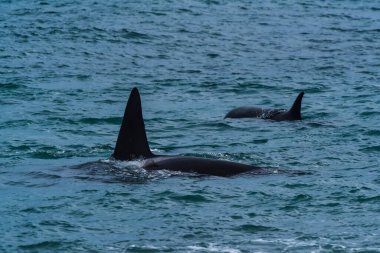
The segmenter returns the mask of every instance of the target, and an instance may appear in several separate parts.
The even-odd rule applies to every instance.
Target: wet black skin
[[[253,166],[229,161],[210,159],[202,158],[198,157],[184,156],[155,156],[145,160],[143,167],[148,170],[166,170],[186,172],[193,173],[193,172],[201,174],[219,176],[232,176],[238,174],[255,170],[255,172],[261,174],[261,169],[257,167]]]
[[[278,121],[286,121],[301,120],[301,105],[304,92],[300,92],[292,106],[289,110],[275,109],[266,109],[255,107],[245,106],[236,108],[230,111],[226,114],[225,118],[255,118],[268,119]]]

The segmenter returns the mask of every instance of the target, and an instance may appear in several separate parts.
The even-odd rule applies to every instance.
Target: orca
[[[290,121],[301,120],[301,105],[304,92],[300,92],[294,102],[292,106],[289,110],[277,109],[266,109],[255,107],[247,107],[249,106],[235,108],[227,113],[224,118],[255,118],[268,119],[278,121]]]
[[[147,170],[164,170],[186,172],[225,177],[247,172],[252,172],[256,174],[269,174],[268,169],[261,168],[256,166],[238,163],[230,161],[220,160],[189,156],[173,155],[154,155],[150,149],[147,138],[142,112],[141,99],[138,89],[134,87],[131,92],[126,106],[124,115],[114,150],[110,158],[112,160],[129,161],[138,160],[142,160],[142,167]]]

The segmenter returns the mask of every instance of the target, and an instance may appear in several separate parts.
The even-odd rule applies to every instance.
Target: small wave
[[[290,189],[306,188],[311,186],[309,184],[301,183],[287,183],[283,186]]]
[[[39,251],[42,250],[56,250],[60,248],[63,244],[63,242],[59,241],[44,241],[42,242],[36,243],[24,245],[20,245],[19,248],[23,250]]]
[[[201,194],[178,194],[170,191],[166,191],[159,194],[161,198],[168,198],[177,202],[192,203],[207,203],[212,202],[210,199],[205,196]]]
[[[311,127],[318,128],[324,127],[325,128],[336,128],[337,126],[332,123],[326,122],[307,122],[306,124]],[[329,116],[328,115],[328,113],[320,113],[316,116],[319,117]]]
[[[311,199],[312,201],[312,196],[311,196],[307,194],[299,194],[295,196],[292,200],[293,203],[306,202],[310,201]]]
[[[73,225],[72,224],[66,221],[60,220],[44,220],[40,222],[39,225],[47,227],[59,227],[63,229],[64,230],[70,230],[70,231],[79,226]]]
[[[14,90],[24,88],[26,87],[23,85],[7,82],[9,83],[0,83],[0,90],[4,91],[5,90]]]
[[[356,200],[360,203],[366,203],[371,202],[378,203],[380,200],[380,195],[378,195],[376,196],[369,197],[365,196],[359,196]]]
[[[36,178],[42,178],[53,179],[57,179],[61,178],[61,176],[53,174],[43,172],[37,171],[39,172],[31,172],[26,175],[29,175]]]
[[[366,152],[379,152],[380,150],[380,145],[375,145],[377,146],[372,146],[360,149],[359,150],[359,151]]]
[[[92,124],[90,125],[95,124],[105,123],[110,124],[120,124],[122,118],[120,117],[110,117],[106,118],[83,118],[79,120],[79,123]]]
[[[58,210],[66,206],[65,204],[53,204],[51,205],[47,205],[35,207],[30,207],[20,210],[21,212],[30,213],[44,213],[55,210]]]
[[[0,128],[9,128],[20,127],[24,127],[30,125],[37,123],[36,122],[32,120],[22,119],[18,120],[11,120],[4,122]]]
[[[249,233],[256,233],[266,231],[280,231],[280,229],[273,227],[261,225],[247,224],[243,225],[242,225],[234,229],[237,231]]]
[[[360,116],[366,117],[371,116],[375,116],[380,115],[380,112],[376,111],[368,111],[360,113]]]
[[[46,160],[50,160],[75,157],[87,157],[95,155],[93,154],[105,153],[109,153],[113,147],[106,145],[97,145],[94,147],[89,147],[81,145],[69,145],[65,147],[49,146],[39,144],[39,143],[30,142],[25,144],[17,145],[10,145],[8,148],[7,157],[23,157],[28,156],[32,158],[42,159]]]
[[[124,28],[117,32],[119,33],[121,37],[126,38],[132,38],[145,39],[149,39],[150,37],[146,34],[134,31],[131,31],[127,29]]]

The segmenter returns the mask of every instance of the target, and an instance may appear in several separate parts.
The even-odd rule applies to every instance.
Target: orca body
[[[142,160],[142,167],[147,170],[164,170],[177,171],[219,176],[230,176],[246,172],[253,171],[258,174],[264,174],[267,170],[254,166],[227,161],[187,156],[170,156],[154,155],[151,151],[148,143],[142,114],[141,99],[137,88],[133,88],[127,104],[114,151],[110,158],[123,161]]]
[[[301,105],[304,92],[300,92],[292,106],[289,110],[275,109],[266,109],[255,107],[239,107],[234,109],[230,111],[226,114],[225,118],[257,118],[268,119],[278,121],[288,121],[301,120]]]

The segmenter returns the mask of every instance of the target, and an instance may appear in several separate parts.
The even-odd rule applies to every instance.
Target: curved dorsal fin
[[[153,156],[148,143],[144,123],[142,112],[141,101],[139,92],[136,87],[131,90],[128,102],[126,106],[123,120],[120,129],[115,148],[112,156],[118,160],[132,160],[137,159],[141,157],[145,158]]]
[[[289,111],[287,113],[288,116],[292,118],[290,119],[297,120],[301,120],[301,109],[302,99],[304,94],[303,90],[302,92],[300,92]]]

